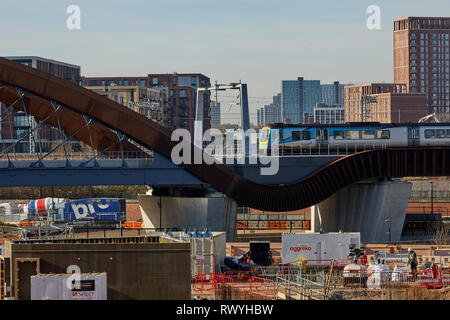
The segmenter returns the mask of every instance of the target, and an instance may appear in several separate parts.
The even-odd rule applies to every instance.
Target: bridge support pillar
[[[352,185],[340,190],[329,198],[312,207],[311,216],[311,232],[318,232],[360,232],[361,234],[361,242],[370,243],[376,243],[400,240],[412,185],[413,184],[401,181],[365,181]]]
[[[201,231],[207,228],[208,231],[227,232],[227,241],[235,241],[236,237],[236,203],[231,199],[221,196],[189,197],[161,196],[142,194],[138,196],[144,228],[176,228],[179,230],[187,230],[192,231],[195,229]]]

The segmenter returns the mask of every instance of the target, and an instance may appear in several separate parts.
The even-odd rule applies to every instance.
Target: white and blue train
[[[450,123],[414,124],[391,124],[369,123],[351,123],[347,124],[336,124],[326,125],[316,124],[312,125],[305,124],[291,125],[279,124],[263,127],[259,143],[260,149],[266,149],[270,150],[277,146],[280,150],[287,149],[323,149],[338,148],[342,150],[349,146],[353,148],[359,149],[370,146],[377,147],[385,147],[389,148],[396,147],[450,147]]]

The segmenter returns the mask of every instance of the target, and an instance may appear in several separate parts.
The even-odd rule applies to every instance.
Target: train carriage
[[[263,127],[263,133],[260,139],[260,148],[270,150],[277,146],[283,154],[291,152],[295,154],[314,150],[319,151],[324,149],[336,151],[337,150],[360,151],[365,149],[378,148],[415,147],[450,146],[450,123],[420,124],[391,124],[369,123],[351,123],[347,124],[341,124],[323,125],[319,124],[311,125],[306,125],[302,124],[296,125],[277,124],[269,126]]]

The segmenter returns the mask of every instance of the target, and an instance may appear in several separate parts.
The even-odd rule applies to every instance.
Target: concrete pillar
[[[177,228],[180,230],[187,229],[192,231],[193,229],[202,230],[209,229],[207,231],[226,232],[227,236],[227,241],[231,242],[236,240],[236,203],[231,199],[221,196],[199,197],[183,197],[157,196],[140,194],[138,197],[144,228],[160,228]]]
[[[311,216],[311,232],[336,232],[340,231],[347,232],[361,232],[361,242],[371,243],[382,242],[389,242],[389,227],[390,231],[391,241],[398,241],[400,240],[412,185],[411,183],[400,181],[364,181],[366,182],[357,183],[340,190],[329,198],[312,207]]]

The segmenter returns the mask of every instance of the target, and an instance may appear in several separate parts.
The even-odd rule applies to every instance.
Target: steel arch
[[[183,164],[184,168],[219,191],[232,198],[239,203],[257,209],[271,211],[289,211],[305,208],[324,200],[340,189],[359,181],[379,177],[430,176],[449,176],[450,147],[440,148],[400,148],[359,152],[342,158],[317,171],[308,177],[294,183],[282,185],[273,185],[257,183],[244,178],[222,164],[205,165]],[[59,119],[62,130],[72,135],[84,121],[83,114],[97,120],[91,128],[93,141],[89,141],[88,131],[75,137],[99,150],[106,144],[110,145],[118,139],[111,129],[118,130],[143,146],[154,150],[170,160],[172,147],[178,142],[171,141],[171,132],[167,129],[139,114],[113,101],[70,82],[6,59],[0,57],[0,101],[10,104],[19,98],[16,87],[23,88],[29,92],[26,96],[29,113],[42,120],[53,110],[48,100],[54,101],[65,106]],[[126,150],[136,148],[132,143],[122,146]],[[56,118],[50,123],[57,126]],[[196,147],[192,145],[192,156]]]

